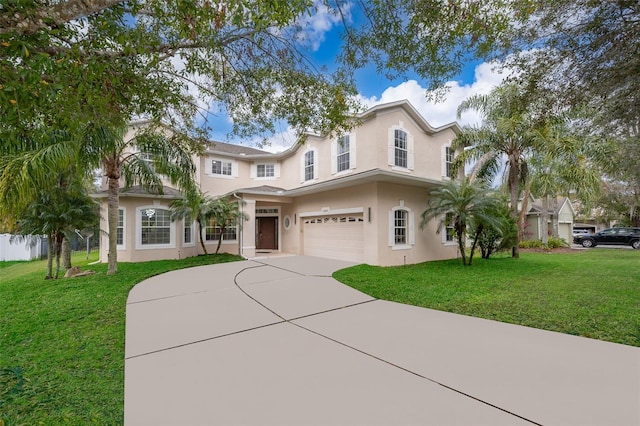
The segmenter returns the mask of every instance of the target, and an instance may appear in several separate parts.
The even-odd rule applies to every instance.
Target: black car
[[[574,235],[573,243],[580,244],[584,247],[594,247],[600,244],[605,245],[630,245],[635,249],[640,249],[640,228],[621,227],[609,228],[593,234]]]

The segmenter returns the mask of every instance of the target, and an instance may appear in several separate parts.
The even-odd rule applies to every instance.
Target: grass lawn
[[[442,261],[397,267],[378,267],[362,265],[335,272],[334,277],[344,283],[376,298],[511,323],[640,347],[640,251],[603,248],[564,253],[522,253],[520,259],[513,259],[504,255],[487,260],[475,259],[473,266],[463,267],[459,260]]]
[[[239,256],[227,255],[200,256],[176,261],[160,261],[140,263],[119,263],[119,274],[107,276],[105,264],[87,266],[86,256],[82,253],[74,255],[73,265],[96,271],[95,275],[70,279],[46,280],[46,261],[18,262],[0,262],[0,426],[69,424],[74,425],[98,424],[102,425],[123,424],[124,363],[125,311],[128,292],[137,283],[151,276],[176,269],[207,264],[240,260]],[[97,253],[93,253],[88,262],[97,259]]]

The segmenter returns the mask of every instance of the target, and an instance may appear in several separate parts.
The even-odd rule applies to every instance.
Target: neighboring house
[[[558,237],[565,240],[569,245],[573,240],[574,218],[576,214],[570,199],[566,197],[559,197],[556,199],[551,199],[549,203],[548,224],[548,232],[551,237],[553,230],[553,222],[557,219],[558,227]],[[524,236],[524,240],[542,240],[543,200],[531,198],[528,204],[528,211],[526,217],[526,222]]]
[[[406,100],[373,107],[358,117],[361,124],[352,131],[336,138],[309,134],[304,143],[277,154],[239,145],[213,142],[203,155],[196,159],[197,178],[203,191],[214,196],[228,196],[242,201],[241,208],[249,220],[225,230],[221,250],[251,258],[264,252],[278,252],[326,257],[378,265],[399,265],[456,257],[458,248],[447,232],[438,233],[436,220],[420,231],[418,224],[421,214],[427,206],[429,192],[451,177],[451,142],[460,130],[456,122],[434,129]],[[118,259],[122,261],[141,261],[165,258],[180,258],[201,254],[195,223],[170,220],[169,203],[180,195],[175,189],[165,187],[163,196],[149,194],[135,187],[121,192],[118,232]],[[212,223],[205,232],[207,251],[215,251],[220,230]],[[101,229],[106,229],[106,197],[103,193]],[[107,237],[103,235],[101,261],[107,262]],[[134,128],[127,137],[136,137]]]

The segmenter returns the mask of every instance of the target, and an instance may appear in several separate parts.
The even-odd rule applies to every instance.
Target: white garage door
[[[364,222],[361,214],[343,215],[314,217],[304,218],[304,227],[303,231],[304,237],[304,254],[307,255],[337,259],[358,262],[364,262]]]

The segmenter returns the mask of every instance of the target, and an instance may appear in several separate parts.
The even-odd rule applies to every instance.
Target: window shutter
[[[394,222],[395,218],[393,209],[388,214],[388,246],[390,247],[394,246],[395,242]]]
[[[250,165],[250,177],[251,179],[255,179],[257,176],[257,164],[254,163]]]
[[[280,176],[280,163],[274,163],[274,177],[279,178]]]
[[[356,138],[355,134],[351,134],[350,137],[350,144],[349,161],[350,169],[355,169],[356,167]]]
[[[441,148],[441,175],[442,177],[446,177],[446,147],[447,149],[446,145],[442,145]]]
[[[414,138],[411,134],[407,133],[407,168],[411,170],[415,169],[414,168]]]
[[[392,127],[388,131],[388,165],[393,166],[395,165],[395,131]]]
[[[313,152],[313,177],[314,179],[318,179],[319,165],[318,166],[319,161],[318,157],[318,153],[317,149],[314,149]]]
[[[239,170],[238,163],[234,161],[234,162],[231,163],[232,167],[232,176],[236,178],[238,177],[239,173],[238,168]]]
[[[338,144],[338,140],[333,140],[331,143],[331,174],[336,174],[337,172],[337,160]]]
[[[414,212],[408,212],[408,243],[411,245],[415,245],[415,216]]]

